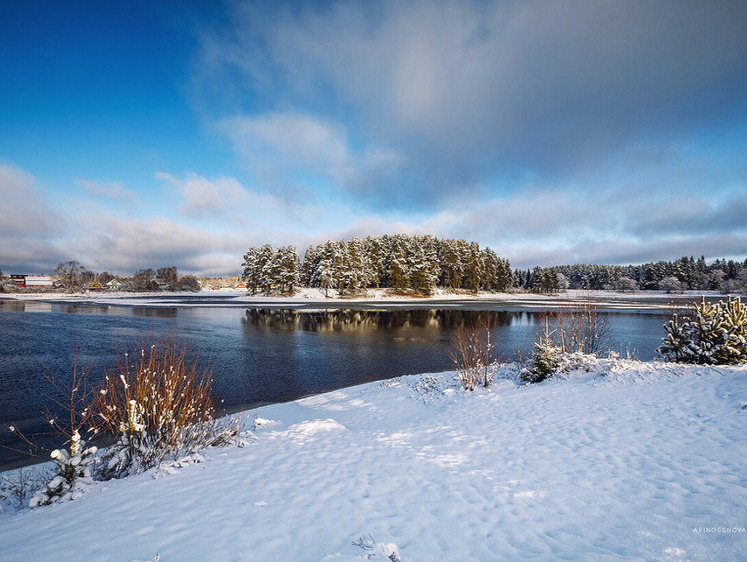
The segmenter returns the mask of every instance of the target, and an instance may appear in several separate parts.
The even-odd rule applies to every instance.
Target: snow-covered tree
[[[248,287],[251,287],[252,294],[255,294],[258,288],[269,290],[269,285],[267,275],[271,271],[265,271],[265,268],[274,255],[272,248],[269,244],[265,244],[261,248],[249,247],[247,251],[244,255],[244,260],[242,264],[243,270],[242,278],[244,279]]]
[[[399,240],[395,240],[392,245],[389,260],[389,269],[388,276],[390,288],[401,291],[408,287],[409,275],[405,251]]]
[[[676,292],[682,292],[685,288],[684,284],[675,276],[670,276],[661,280],[658,284],[658,288],[667,292],[667,293]]]
[[[343,267],[341,273],[342,284],[346,291],[354,295],[359,289],[366,287],[368,283],[369,270],[362,240],[354,237],[347,243],[343,257]]]
[[[465,277],[464,281],[465,287],[471,291],[476,293],[480,289],[482,278],[482,266],[480,256],[480,252],[479,245],[475,242],[471,242],[469,249],[469,256],[465,273]]]
[[[613,287],[615,290],[625,292],[630,292],[634,291],[638,289],[638,285],[634,280],[629,277],[620,277],[614,282]]]
[[[70,439],[70,447],[69,452],[64,449],[55,449],[50,455],[55,464],[57,472],[44,488],[35,494],[30,501],[30,506],[35,507],[41,505],[46,505],[59,501],[78,499],[93,483],[91,471],[91,466],[95,459],[96,447],[87,447],[76,429]]]
[[[312,281],[314,274],[314,270],[318,264],[321,248],[318,246],[309,246],[304,253],[304,258],[301,266],[300,279],[300,284],[307,286],[313,286]]]
[[[416,291],[428,295],[432,294],[435,288],[437,279],[433,271],[432,264],[426,258],[424,250],[422,246],[416,246],[414,250],[408,258],[409,286]]]
[[[319,250],[317,263],[312,275],[312,282],[313,286],[321,287],[325,289],[325,297],[329,297],[328,293],[329,289],[336,286],[335,267],[334,268],[335,256],[335,244],[328,240]]]
[[[270,244],[266,244],[259,248],[257,252],[255,266],[257,273],[257,284],[265,293],[269,294],[275,276],[277,272],[277,264],[273,262],[274,252]]]
[[[368,274],[369,279],[368,284],[378,288],[383,280],[384,274],[385,251],[383,243],[380,238],[372,237],[367,237],[364,241],[365,250],[369,269]]]
[[[676,314],[664,327],[666,334],[662,346],[657,350],[667,361],[706,364],[735,364],[747,362],[747,309],[738,298],[733,300],[729,298],[727,302],[720,301],[715,304],[707,303],[704,297],[699,304],[694,304],[689,315],[682,317]]]
[[[276,263],[276,276],[273,280],[281,289],[286,288],[293,293],[293,288],[299,284],[300,275],[299,274],[299,261],[297,252],[295,246],[290,245],[279,248],[273,258]]]

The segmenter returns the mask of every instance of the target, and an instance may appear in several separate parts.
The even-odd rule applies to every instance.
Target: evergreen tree
[[[298,285],[300,277],[299,272],[299,260],[295,246],[290,245],[288,246],[280,247],[274,257],[273,261],[277,262],[276,272],[276,276],[273,281],[282,289],[287,287],[289,292],[293,292],[294,286]]]
[[[481,256],[479,246],[476,242],[472,242],[469,247],[469,255],[467,268],[465,274],[465,288],[475,293],[477,293],[481,285],[482,277]]]
[[[313,283],[317,286],[325,289],[325,297],[329,296],[328,292],[330,288],[335,287],[336,282],[334,266],[335,252],[334,242],[327,241],[321,248],[318,254],[318,258],[317,266],[314,271],[313,278]]]
[[[257,284],[266,294],[270,293],[272,285],[277,276],[278,264],[273,260],[274,254],[271,244],[266,244],[258,249],[255,263],[255,267],[257,271]]]
[[[299,281],[302,286],[312,286],[312,280],[314,276],[314,272],[319,260],[319,247],[309,246],[305,251],[300,273],[300,277]]]
[[[384,272],[385,254],[382,239],[368,236],[365,240],[364,244],[368,267],[369,268],[367,285],[372,285],[378,289],[384,278]]]
[[[398,240],[394,240],[392,244],[389,259],[389,270],[388,275],[390,287],[399,291],[403,291],[407,288],[409,275],[407,269],[407,265],[405,251],[401,244]]]
[[[346,252],[344,258],[344,268],[343,273],[344,283],[349,293],[356,293],[359,289],[367,286],[370,272],[365,254],[363,243],[360,239],[353,237],[347,245]]]
[[[416,246],[413,252],[408,259],[409,279],[409,286],[416,291],[427,295],[431,295],[435,289],[436,281],[431,264],[426,258],[424,250],[422,246]]]

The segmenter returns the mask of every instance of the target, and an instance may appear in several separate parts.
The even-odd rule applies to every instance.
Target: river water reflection
[[[385,310],[248,308],[244,306],[121,306],[86,304],[49,303],[0,300],[0,444],[12,442],[7,427],[12,421],[31,431],[41,426],[43,409],[49,405],[47,375],[66,376],[77,345],[79,362],[90,367],[94,384],[113,363],[116,351],[149,335],[161,337],[173,331],[213,374],[215,395],[226,411],[236,411],[267,403],[281,402],[329,390],[406,374],[443,371],[453,368],[447,352],[456,326],[489,323],[497,357],[508,360],[529,354],[541,314],[538,310],[395,309]],[[610,329],[609,348],[622,353],[633,352],[642,360],[652,359],[662,336],[663,314],[616,312],[608,314]],[[0,470],[10,460],[0,448]]]

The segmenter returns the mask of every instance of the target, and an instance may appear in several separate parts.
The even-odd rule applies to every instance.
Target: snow
[[[623,293],[612,291],[593,291],[571,290],[559,294],[509,293],[480,292],[476,294],[438,289],[429,297],[392,294],[390,289],[367,289],[364,294],[354,297],[340,297],[336,290],[330,289],[326,298],[324,288],[300,288],[293,296],[256,294],[251,296],[243,290],[204,290],[197,293],[160,293],[88,292],[76,294],[52,293],[15,293],[2,296],[6,298],[26,301],[91,303],[105,305],[142,306],[246,306],[288,307],[318,305],[353,308],[362,305],[372,307],[380,306],[388,308],[422,306],[440,307],[458,307],[471,302],[483,305],[505,305],[515,308],[551,308],[568,305],[569,300],[591,299],[597,305],[606,309],[667,311],[672,309],[673,303],[681,305],[699,301],[702,295],[712,299],[726,299],[726,295],[713,291],[687,291],[675,294],[658,291]],[[203,301],[210,298],[209,304]]]
[[[0,558],[5,561],[38,560],[249,560],[417,560],[581,559],[586,560],[741,560],[747,550],[747,481],[745,477],[747,402],[747,367],[702,367],[605,359],[588,363],[585,368],[532,386],[519,383],[517,366],[504,366],[492,388],[467,392],[456,386],[453,373],[410,376],[341,390],[255,410],[254,438],[245,447],[210,449],[187,460],[121,480],[98,482],[78,500],[32,509],[15,509],[6,503],[0,517]]]

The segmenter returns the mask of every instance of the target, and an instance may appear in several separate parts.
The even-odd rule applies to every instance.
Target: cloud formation
[[[247,244],[295,244],[299,249],[332,238],[402,232],[474,239],[522,267],[578,262],[627,263],[700,255],[744,259],[747,249],[747,37],[747,3],[718,0],[596,2],[540,0],[299,1],[233,0],[192,11],[192,26],[168,7],[162,12],[170,24],[149,35],[148,59],[135,58],[127,73],[112,73],[105,97],[68,76],[90,74],[94,64],[109,64],[131,49],[121,34],[106,33],[92,45],[90,36],[70,30],[70,51],[52,71],[42,66],[31,76],[22,57],[9,59],[9,91],[38,92],[48,83],[65,83],[41,112],[28,96],[16,96],[0,130],[1,156],[25,166],[0,165],[0,268],[50,272],[58,262],[76,258],[89,267],[127,273],[139,268],[172,265],[196,273],[236,273]],[[51,53],[40,29],[11,54]],[[71,18],[71,27],[99,29],[84,18]],[[18,21],[36,19],[36,12],[19,6]],[[132,104],[132,84],[151,102]],[[100,56],[82,61],[69,53],[93,51]],[[106,8],[97,12],[104,30],[110,19]]]
[[[338,123],[324,120],[307,114],[270,112],[259,116],[238,115],[222,120],[220,128],[231,141],[237,153],[241,155],[245,164],[257,179],[276,192],[293,196],[315,199],[319,196],[303,186],[304,182],[319,179],[336,188],[343,188],[364,199],[376,199],[376,188],[389,183],[400,174],[402,165],[400,157],[394,151],[383,149],[362,149],[356,150],[352,147],[345,127]]]
[[[116,202],[126,203],[134,201],[137,195],[132,191],[125,189],[121,182],[102,182],[80,179],[76,182],[88,193],[93,196],[106,198]]]
[[[33,272],[43,272],[48,271],[49,264],[56,261],[62,254],[57,245],[57,238],[65,232],[69,225],[68,218],[61,215],[48,204],[43,195],[37,188],[35,179],[28,173],[12,165],[0,165],[0,251],[0,266],[5,274],[12,273],[17,266]]]
[[[703,124],[724,123],[745,107],[747,84],[747,36],[743,29],[747,5],[733,2],[633,3],[432,1],[367,3],[363,1],[272,6],[265,3],[235,3],[227,29],[203,34],[203,62],[212,78],[224,75],[253,95],[234,97],[254,100],[249,122],[257,126],[277,121],[277,107],[296,107],[327,121],[344,120],[354,127],[353,133],[396,154],[410,177],[384,177],[374,188],[387,192],[390,205],[413,205],[450,197],[455,187],[464,188],[496,176],[510,179],[527,171],[549,180],[589,167],[594,168],[610,151],[624,149],[644,137],[670,143],[694,135]],[[337,161],[346,152],[339,133],[325,129],[317,147],[328,147],[319,162]],[[355,191],[353,184],[341,177],[337,184]],[[401,197],[401,182],[406,181],[409,197]],[[309,154],[307,145],[294,154]],[[247,81],[236,80],[237,72]]]

